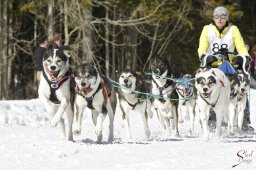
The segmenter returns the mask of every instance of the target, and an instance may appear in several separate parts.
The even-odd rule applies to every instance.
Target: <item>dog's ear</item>
[[[200,77],[196,79],[197,84],[199,84],[203,82],[204,80],[205,82],[205,78],[204,77]]]
[[[135,71],[135,75],[138,77],[141,77],[142,76],[142,72],[138,71]]]

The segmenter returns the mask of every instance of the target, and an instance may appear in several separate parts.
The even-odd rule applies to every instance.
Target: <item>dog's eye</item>
[[[93,75],[89,74],[85,77],[87,78],[91,78],[92,76]]]
[[[47,59],[49,60],[45,60],[49,63],[51,63],[51,60]]]
[[[122,78],[124,78],[124,76],[119,76]]]
[[[211,81],[208,82],[209,86],[210,85],[214,83]]]
[[[132,77],[132,75],[128,75],[128,77]]]
[[[79,81],[81,78],[81,76],[77,75],[76,77]]]

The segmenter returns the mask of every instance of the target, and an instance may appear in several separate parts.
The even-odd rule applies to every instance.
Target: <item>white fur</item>
[[[249,84],[247,84],[245,80],[247,79],[245,75],[246,74],[241,73],[239,74],[238,75],[240,82],[238,98],[237,107],[237,121],[238,129],[238,133],[242,133],[241,132],[244,116],[244,111],[246,107],[247,96],[249,89]],[[244,88],[244,92],[243,90]]]
[[[60,104],[55,104],[53,103],[49,100],[50,96],[50,87],[43,75],[41,75],[41,78],[38,91],[39,95],[39,98],[43,104],[47,112],[49,113],[51,126],[56,126],[58,123],[61,128],[63,138],[65,138],[72,141],[73,140],[72,131],[72,126],[74,114],[72,108],[71,109],[70,96],[71,96],[70,89],[70,77],[60,86],[58,90],[56,90],[56,95],[58,99],[60,102]],[[55,55],[51,57],[50,56],[51,63],[48,62],[50,61],[43,61],[44,70],[48,67],[52,66],[52,65],[56,66],[56,71],[60,71],[58,75],[54,81],[59,81],[67,71],[69,66],[68,60],[65,65],[63,61],[60,61],[58,64],[56,61],[61,59],[56,56]],[[65,127],[64,120],[62,117],[64,113],[65,112],[66,112],[67,122],[68,125],[66,129]],[[52,79],[46,71],[45,71],[47,76],[50,80]]]
[[[179,117],[179,123],[183,123],[184,119],[187,120],[189,120],[190,124],[190,135],[194,135],[194,129],[195,113],[196,99],[196,95],[194,92],[194,86],[193,86],[190,84],[189,84],[190,92],[189,96],[186,96],[185,91],[185,85],[183,84],[178,84],[176,89],[178,93],[179,97],[178,113]],[[185,107],[186,114],[181,112],[185,110],[181,108],[184,107]],[[184,98],[189,98],[189,99],[185,101]],[[192,82],[188,82],[190,83]]]
[[[134,109],[134,111],[139,112],[141,115],[143,120],[144,126],[144,130],[146,137],[150,138],[150,132],[148,122],[148,116],[152,118],[153,114],[151,110],[151,101],[147,100],[148,101],[137,101],[139,100],[135,93],[131,92],[135,90],[136,90],[136,81],[138,81],[134,75],[132,73],[128,72],[126,73],[122,73],[119,78],[119,84],[123,86],[123,87],[130,86],[130,88],[121,88],[121,94],[118,95],[122,95],[125,99],[121,99],[121,101],[119,101],[121,109],[122,107],[124,111],[123,119],[124,123],[124,124],[126,127],[128,138],[132,138],[130,127],[129,115],[133,107],[128,104],[128,102],[132,105],[136,105]],[[124,81],[126,80],[127,82]]]
[[[222,132],[221,126],[223,118],[223,116],[227,114],[227,110],[229,106],[230,100],[229,102],[230,94],[230,82],[223,72],[217,68],[213,68],[208,71],[202,71],[196,74],[197,79],[201,78],[205,79],[207,83],[205,85],[199,84],[196,80],[196,87],[198,91],[198,97],[196,102],[197,102],[198,107],[204,134],[204,140],[208,141],[209,139],[209,127],[208,125],[210,109],[212,108],[215,111],[216,115],[216,133],[218,137],[220,137]],[[204,88],[208,89],[206,93],[211,93],[210,97],[206,98],[203,99],[200,95],[204,92],[203,90]],[[208,88],[209,79],[207,79],[211,76],[213,76],[216,81],[216,84],[211,84]],[[208,103],[212,104],[215,104],[215,107],[211,107],[213,106],[208,104]],[[204,99],[208,102],[207,104],[204,100]]]
[[[163,97],[165,99],[166,99],[165,103],[160,102],[158,99],[155,99],[153,105],[157,112],[158,118],[162,126],[166,131],[168,135],[171,135],[171,130],[173,130],[175,131],[175,135],[179,135],[178,126],[178,118],[177,107],[172,104],[171,102],[172,101],[168,99],[168,95],[172,92],[173,87],[171,86],[169,86],[162,91]],[[156,81],[159,87],[164,87],[166,83],[167,80],[165,78],[168,72],[169,71],[166,71],[158,78],[153,74],[152,78]],[[152,94],[158,96],[160,95],[160,93],[159,89],[156,84],[152,80]]]
[[[95,110],[92,110],[92,119],[95,126],[95,131],[97,138],[97,143],[102,143],[102,136],[103,124],[106,114],[104,114],[100,111],[102,107],[104,100],[107,100],[106,107],[108,111],[109,121],[110,119],[109,126],[109,131],[108,142],[112,142],[114,138],[113,126],[114,118],[114,110],[113,110],[111,105],[110,98],[105,99],[103,95],[102,88],[94,95],[92,102],[93,109]],[[87,86],[90,86],[93,90],[87,94],[83,97],[79,94],[76,94],[75,101],[75,127],[74,134],[78,135],[82,134],[81,133],[82,118],[84,110],[88,105],[88,103],[84,97],[88,97],[92,96],[97,90],[98,87],[101,81],[101,79],[100,75],[98,75],[96,80],[96,76],[87,81]],[[77,84],[79,88],[80,86],[80,81],[75,78]]]
[[[230,96],[230,102],[228,112],[228,129],[227,129],[229,134],[233,134],[234,132],[234,127],[236,122],[236,124],[238,123],[234,120],[237,120],[237,107],[239,92],[239,84],[234,84],[233,86],[234,92],[233,90],[233,94],[238,94],[235,96]],[[232,84],[231,85],[232,87]]]

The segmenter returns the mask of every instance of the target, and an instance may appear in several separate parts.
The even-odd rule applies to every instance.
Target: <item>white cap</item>
[[[227,20],[229,19],[229,15],[228,11],[225,7],[221,6],[219,6],[215,8],[213,12],[213,16],[219,16],[226,17],[226,21]]]

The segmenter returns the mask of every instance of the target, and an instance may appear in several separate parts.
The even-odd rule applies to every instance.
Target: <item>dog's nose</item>
[[[82,87],[86,86],[86,84],[87,83],[83,82],[81,84]]]
[[[51,70],[55,70],[56,68],[56,66],[50,66],[50,68]]]
[[[246,90],[243,88],[241,88],[241,92],[244,92]]]
[[[208,88],[204,87],[203,90],[205,92],[209,91],[208,90]]]
[[[127,83],[129,81],[126,79],[124,79],[124,83]]]

